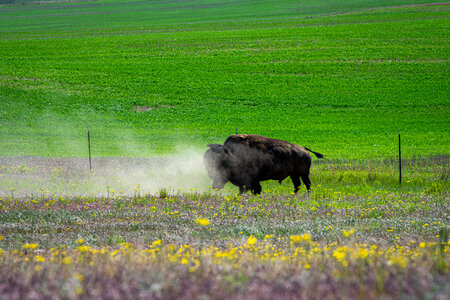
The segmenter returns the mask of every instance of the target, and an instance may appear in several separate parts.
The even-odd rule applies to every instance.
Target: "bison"
[[[264,136],[247,134],[236,134],[228,137],[223,145],[217,144],[212,144],[208,145],[209,148],[204,155],[203,161],[209,177],[213,180],[213,189],[221,189],[228,181],[239,187],[240,194],[249,190],[255,194],[259,194],[263,190],[259,182],[267,180],[277,180],[281,183],[286,177],[290,176],[294,186],[294,192],[297,193],[301,184],[300,177],[301,177],[309,193],[311,184],[309,177],[311,162],[311,157],[308,151],[313,153],[319,158],[323,158],[323,155],[301,146],[284,141],[265,137]]]

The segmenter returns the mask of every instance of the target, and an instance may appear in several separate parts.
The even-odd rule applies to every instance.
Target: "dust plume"
[[[163,190],[170,194],[185,192],[203,192],[207,190],[210,183],[203,165],[203,156],[204,150],[184,148],[170,156],[130,158],[124,157],[92,158],[92,173],[89,172],[89,162],[87,158],[50,158],[30,156],[6,157],[0,157],[0,195],[26,195],[44,193],[80,195],[112,196],[144,194],[156,194]]]

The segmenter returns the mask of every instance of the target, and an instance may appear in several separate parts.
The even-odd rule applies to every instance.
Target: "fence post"
[[[91,156],[91,150],[90,135],[90,130],[88,126],[87,137],[88,135],[88,142],[89,158],[89,170],[91,174],[92,172]]]
[[[400,128],[398,131],[398,147],[399,145],[398,149],[399,163],[399,182],[401,185],[402,181],[402,171],[401,154],[401,145]]]

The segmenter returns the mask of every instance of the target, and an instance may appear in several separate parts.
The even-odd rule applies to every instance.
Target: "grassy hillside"
[[[431,0],[398,0],[394,1],[376,0],[355,0],[343,1],[317,0],[313,2],[305,0],[285,0],[281,1],[265,0],[242,0],[238,1],[222,0],[196,0],[190,1],[178,0],[172,1],[116,0],[94,1],[56,1],[65,3],[55,3],[44,5],[10,6],[2,8],[3,23],[7,26],[1,30],[8,32],[27,31],[59,31],[63,30],[129,28],[156,25],[179,25],[197,23],[218,23],[252,21],[287,20],[299,17],[305,17],[381,7],[424,4],[436,2]],[[22,3],[32,4],[46,1],[26,0],[18,0]],[[7,0],[1,0],[0,4],[5,3],[12,2]]]
[[[412,5],[401,7],[382,7],[393,5],[392,1],[320,1],[311,7],[308,1],[247,1],[237,3],[224,1],[162,2],[134,1],[100,1],[96,2],[0,7],[0,154],[5,155],[80,156],[86,155],[86,128],[91,127],[94,156],[145,156],[177,151],[177,147],[188,145],[202,149],[206,143],[221,142],[233,132],[262,134],[307,146],[332,158],[389,157],[396,154],[398,128],[403,132],[405,156],[447,154],[449,146],[449,85],[449,5]],[[395,1],[395,5],[418,4],[432,1]]]

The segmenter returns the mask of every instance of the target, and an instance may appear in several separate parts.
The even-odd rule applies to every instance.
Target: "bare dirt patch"
[[[145,112],[160,109],[170,108],[174,108],[176,106],[171,105],[167,105],[155,106],[151,107],[153,106],[137,105],[133,107],[132,111],[141,112]]]
[[[138,112],[150,111],[154,109],[152,107],[142,106],[136,106],[135,109]]]

